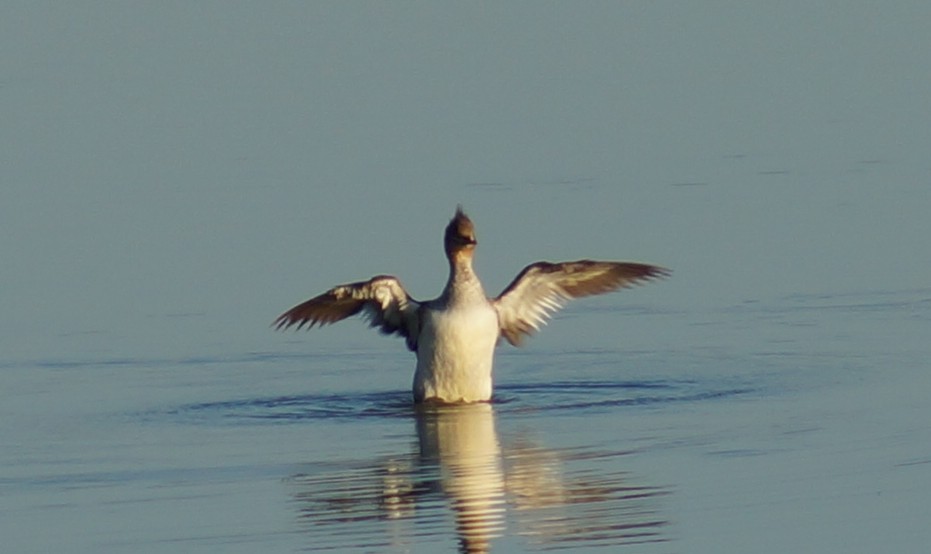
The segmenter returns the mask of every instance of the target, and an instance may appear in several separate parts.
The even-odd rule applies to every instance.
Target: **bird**
[[[493,392],[492,378],[494,351],[501,338],[518,347],[525,338],[536,332],[571,299],[611,292],[670,276],[670,270],[656,265],[626,261],[598,261],[586,259],[556,263],[540,261],[527,265],[496,298],[488,297],[472,266],[477,244],[474,224],[459,205],[444,232],[444,248],[449,267],[448,279],[439,297],[426,301],[414,300],[395,276],[378,275],[368,280],[339,285],[282,313],[271,325],[276,329],[324,326],[360,314],[382,333],[402,336],[416,357],[413,385],[413,403],[459,404],[491,401]]]

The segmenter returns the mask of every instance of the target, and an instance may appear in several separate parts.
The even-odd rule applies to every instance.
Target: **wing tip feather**
[[[329,325],[360,313],[370,326],[385,334],[399,333],[410,341],[409,336],[412,316],[416,311],[418,303],[411,298],[397,279],[389,275],[378,275],[369,280],[337,286],[322,294],[293,307],[276,318],[270,325],[276,330],[285,330],[293,327],[295,331]]]

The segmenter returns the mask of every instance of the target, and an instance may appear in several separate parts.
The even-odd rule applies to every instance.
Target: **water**
[[[47,10],[37,3],[8,6],[0,23],[4,59],[0,87],[0,532],[4,552],[540,552],[918,552],[931,542],[925,506],[931,490],[931,345],[931,223],[928,6],[923,2],[846,2],[843,10],[792,2],[772,6],[518,3],[406,8],[379,4],[130,6],[84,1]],[[396,274],[418,300],[436,296],[445,277],[441,231],[460,201],[477,224],[479,274],[494,295],[528,262],[585,258],[634,259],[671,267],[671,279],[571,305],[523,348],[499,347],[494,403],[463,408],[415,410],[408,401],[413,359],[400,342],[353,322],[307,332],[275,332],[268,326],[281,311],[333,285],[385,273]]]
[[[619,546],[635,552],[710,551],[728,545],[762,553],[782,548],[869,551],[891,544],[917,544],[927,538],[923,522],[931,457],[923,372],[925,352],[917,330],[931,318],[931,289],[811,299],[795,297],[719,310],[671,313],[582,309],[556,327],[586,319],[643,322],[652,330],[739,326],[773,339],[740,353],[690,346],[635,350],[607,346],[587,351],[538,348],[500,351],[495,402],[464,407],[413,409],[406,386],[411,361],[401,346],[374,351],[294,354],[254,353],[222,358],[101,360],[76,363],[7,364],[4,368],[3,522],[9,551],[308,551],[365,552],[616,550]],[[881,320],[886,333],[901,340],[889,345],[887,337],[861,337],[841,356],[830,339],[858,328],[857,317]],[[826,334],[814,345],[803,337]]]

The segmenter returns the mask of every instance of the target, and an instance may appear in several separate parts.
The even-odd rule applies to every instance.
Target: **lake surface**
[[[931,211],[930,10],[926,2],[854,2],[839,10],[796,1],[773,6],[519,3],[408,7],[373,4],[134,6],[82,1],[48,10],[36,3],[9,6],[1,22],[0,118],[0,534],[3,552],[755,552],[921,552],[931,543],[926,504],[931,494]],[[445,278],[441,230],[461,202],[478,227],[477,271],[494,296],[529,262],[589,258],[642,260],[670,267],[670,279],[571,304],[523,348],[498,347],[494,402],[472,406],[416,409],[408,401],[414,360],[401,343],[353,321],[308,332],[275,332],[269,325],[284,309],[340,283],[394,273],[418,300],[438,295]]]
[[[4,365],[3,517],[6,547],[15,552],[64,551],[311,551],[366,552],[614,550],[622,546],[633,552],[713,551],[724,547],[750,551],[874,552],[890,545],[920,546],[927,538],[924,509],[931,481],[931,442],[925,384],[927,351],[922,334],[931,318],[931,290],[789,299],[709,312],[651,310],[645,307],[569,311],[579,320],[557,320],[553,327],[568,327],[585,319],[623,329],[644,325],[661,336],[664,329],[723,327],[725,337],[739,332],[775,336],[774,346],[741,353],[708,350],[692,345],[636,350],[607,344],[588,350],[540,348],[501,351],[496,399],[492,404],[416,410],[409,405],[407,353],[374,347],[349,351],[323,346],[298,354],[273,351],[188,359],[152,358],[18,363]],[[826,339],[848,335],[874,319],[888,335],[911,340],[880,347],[886,338],[860,336],[841,354]],[[298,335],[289,340],[318,345],[324,341]]]

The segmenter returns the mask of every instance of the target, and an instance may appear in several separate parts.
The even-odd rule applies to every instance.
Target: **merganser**
[[[413,385],[414,402],[463,403],[489,401],[492,396],[492,372],[494,349],[501,336],[513,345],[519,346],[523,338],[537,331],[570,299],[615,291],[669,275],[669,269],[642,263],[586,260],[556,263],[541,261],[526,266],[499,296],[489,299],[471,265],[477,244],[473,223],[460,206],[445,230],[444,245],[449,265],[449,278],[439,298],[422,302],[414,300],[394,276],[380,275],[368,280],[337,286],[284,312],[272,323],[277,329],[331,324],[359,313],[383,333],[401,335],[417,359]]]

